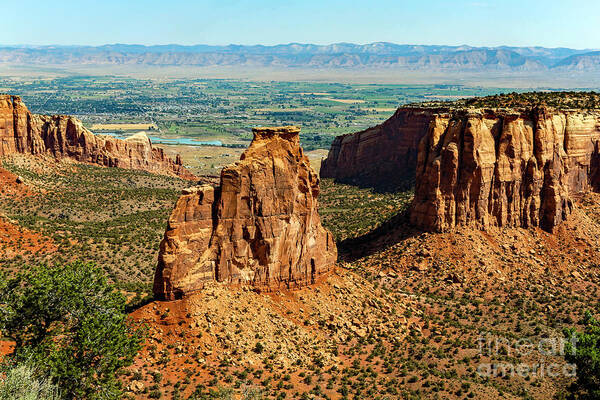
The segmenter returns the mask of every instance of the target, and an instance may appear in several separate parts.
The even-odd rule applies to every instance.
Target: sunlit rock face
[[[149,138],[143,132],[124,140],[102,135],[95,135],[84,127],[80,120],[70,116],[59,115],[51,116],[32,114],[18,96],[0,95],[0,157],[16,154],[45,155],[61,159],[67,159],[104,166],[139,170],[191,179],[195,177],[183,166],[179,155],[174,161],[166,156],[162,149],[153,147]]]
[[[425,230],[446,231],[457,225],[539,227],[552,232],[571,212],[575,196],[600,187],[598,144],[600,137],[600,110],[558,110],[540,106],[515,109],[491,109],[411,107],[399,108],[393,116],[381,125],[357,133],[336,138],[321,168],[321,177],[335,179],[339,181],[376,187],[389,187],[394,181],[412,177],[416,179],[415,194],[410,219],[413,224]]]
[[[274,289],[299,287],[313,283],[320,277],[333,269],[337,258],[337,251],[332,234],[322,227],[317,209],[317,199],[319,192],[319,180],[299,144],[299,128],[295,127],[254,128],[254,139],[239,161],[222,169],[219,188],[206,185],[185,189],[169,219],[165,236],[161,244],[154,284],[154,295],[160,299],[175,299],[200,289],[209,281],[232,285],[247,285],[259,290],[269,291]]]
[[[556,111],[541,106],[532,109],[509,110],[462,110],[436,114],[430,122],[428,132],[419,145],[416,173],[416,187],[411,219],[412,223],[424,229],[444,231],[458,225],[538,227],[551,231],[571,214],[574,196],[599,188],[598,164],[600,131],[600,112],[586,111]]]

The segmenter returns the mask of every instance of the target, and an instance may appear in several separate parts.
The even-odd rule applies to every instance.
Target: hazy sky
[[[273,44],[295,42],[325,44],[340,42],[364,43],[386,41],[404,44],[432,44],[488,46],[506,45],[587,48],[600,48],[600,0],[456,0],[452,1],[430,0],[382,0],[362,1],[340,0],[54,0],[10,1],[0,0],[2,20],[0,44],[97,44],[116,43],[156,44]]]

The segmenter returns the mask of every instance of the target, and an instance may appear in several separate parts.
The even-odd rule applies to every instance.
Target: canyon
[[[219,186],[203,185],[185,189],[170,217],[164,238],[160,246],[159,259],[154,282],[154,294],[157,299],[177,299],[201,289],[210,282],[249,286],[256,290],[267,291],[302,287],[313,283],[333,269],[337,258],[336,246],[332,234],[322,227],[317,209],[317,198],[319,194],[319,179],[300,146],[298,127],[277,127],[273,128],[255,128],[253,141],[237,163],[224,168],[221,173]]]
[[[97,263],[129,299],[130,319],[147,327],[146,343],[121,378],[126,396],[137,399],[213,397],[222,388],[236,392],[255,387],[266,398],[346,397],[521,398],[525,392],[536,398],[549,398],[564,391],[565,381],[544,376],[533,379],[472,379],[483,358],[475,356],[480,332],[492,332],[499,337],[530,337],[533,341],[562,334],[562,329],[577,324],[599,285],[600,213],[597,171],[600,121],[595,107],[559,106],[540,101],[522,102],[516,94],[514,102],[490,99],[404,106],[382,125],[337,140],[321,173],[334,179],[319,180],[300,144],[299,127],[254,128],[254,141],[237,162],[223,168],[219,176],[198,178],[203,184],[172,178],[172,169],[160,170],[167,175],[73,165],[74,144],[55,153],[42,136],[43,150],[33,154],[27,138],[16,140],[14,119],[10,135],[3,131],[4,169],[0,168],[0,260],[7,272],[38,264],[63,266],[65,259],[78,258]],[[392,182],[406,185],[399,191],[373,190],[368,186],[390,187]],[[532,358],[515,354],[513,363],[528,363]],[[21,149],[36,156],[10,157]],[[154,278],[154,302],[146,296]],[[504,353],[489,362],[506,362]],[[559,356],[548,360],[563,363]]]
[[[21,154],[37,156],[47,156],[110,167],[141,170],[164,175],[178,176],[185,179],[195,179],[194,175],[185,168],[179,156],[174,160],[165,155],[164,151],[153,146],[150,140],[143,132],[122,140],[102,135],[96,135],[84,127],[80,120],[70,116],[60,115],[49,116],[34,114],[29,111],[19,96],[0,95],[0,157]]]
[[[598,189],[599,170],[600,111],[594,109],[554,108],[542,104],[508,108],[476,107],[449,104],[442,107],[419,106],[400,108],[388,121],[377,127],[339,138],[334,142],[321,170],[321,177],[364,185],[381,186],[397,179],[414,176],[416,180],[415,193],[409,220],[418,228],[430,231],[446,231],[460,225],[528,227],[538,227],[551,232],[572,213],[573,203],[578,196]]]

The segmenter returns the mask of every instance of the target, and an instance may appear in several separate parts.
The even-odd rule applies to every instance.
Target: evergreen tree
[[[43,373],[49,375],[67,398],[86,399],[121,399],[121,386],[118,376],[123,367],[130,365],[141,347],[143,334],[142,328],[133,325],[125,312],[126,299],[108,282],[100,269],[91,264],[77,262],[58,267],[39,266],[2,281],[3,286],[0,291],[0,328],[5,336],[12,338],[16,344],[13,358],[18,362],[24,361],[31,362]]]

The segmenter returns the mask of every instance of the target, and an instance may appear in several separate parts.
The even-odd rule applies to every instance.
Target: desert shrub
[[[263,397],[263,392],[259,388],[253,387],[244,387],[242,391],[242,400],[261,400],[265,397]]]
[[[27,364],[19,364],[11,366],[5,366],[0,377],[0,400],[58,400],[61,398],[57,387],[48,378],[39,376],[31,365]]]
[[[122,399],[119,375],[122,368],[131,364],[142,343],[142,329],[133,325],[125,312],[125,298],[109,283],[101,270],[91,264],[76,262],[54,267],[40,266],[27,269],[13,277],[1,279],[3,286],[0,290],[0,330],[15,341],[15,350],[12,359],[17,362],[30,361],[43,373],[51,377],[67,398],[104,399]]]
[[[263,392],[259,388],[253,387],[243,387],[238,396],[232,388],[228,388],[220,387],[216,390],[211,389],[207,391],[199,387],[196,391],[190,398],[192,400],[231,400],[235,399],[246,400],[260,400],[264,399]]]

